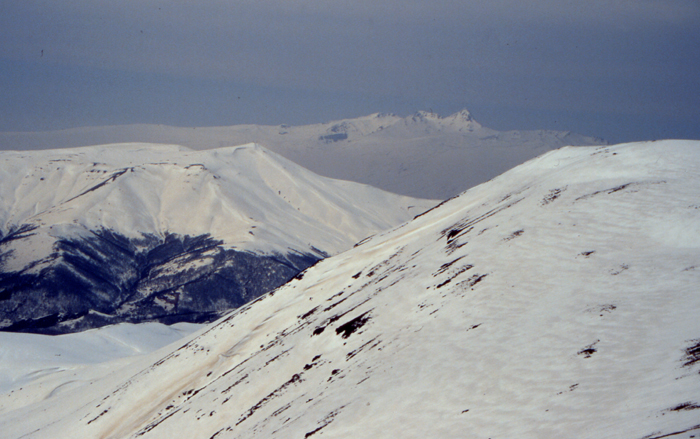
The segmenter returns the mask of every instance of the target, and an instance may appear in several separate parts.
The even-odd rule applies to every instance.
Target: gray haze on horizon
[[[81,126],[150,123],[189,126],[235,125],[243,123],[300,125],[387,111],[405,115],[423,109],[446,115],[467,107],[481,124],[498,129],[567,129],[617,142],[658,138],[700,138],[700,3],[696,0],[538,0],[532,3],[519,0],[403,0],[341,2],[337,0],[260,1],[70,0],[65,1],[25,0],[0,2],[0,131],[34,131]]]

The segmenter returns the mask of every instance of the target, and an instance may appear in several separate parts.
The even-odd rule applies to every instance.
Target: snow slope
[[[378,235],[337,256],[323,260],[286,285],[227,316],[204,331],[153,354],[135,358],[109,374],[71,370],[0,397],[0,435],[7,438],[120,437],[265,438],[281,437],[600,438],[692,438],[700,434],[700,177],[700,142],[665,141],[591,148],[565,148],[547,153],[451,200],[404,225]],[[53,386],[50,397],[39,400]]]
[[[208,149],[237,144],[256,142],[321,175],[368,184],[391,192],[424,198],[446,199],[487,180],[525,161],[549,150],[569,145],[604,145],[603,140],[564,131],[498,131],[484,127],[475,120],[467,110],[445,117],[423,111],[407,117],[379,113],[358,118],[304,126],[276,126],[242,125],[226,127],[204,127],[188,128],[157,125],[142,125],[91,127],[57,131],[29,133],[0,133],[0,149],[31,149],[60,148],[120,142],[143,142],[180,144],[197,149]]]
[[[124,323],[77,333],[54,336],[20,333],[0,332],[0,392],[4,393],[23,386],[44,376],[53,374],[69,369],[81,368],[127,357],[149,353],[178,340],[202,328],[202,324],[178,323],[168,326],[158,323],[128,324]]]
[[[193,151],[183,147],[148,144],[122,144],[59,150],[23,152],[9,151],[0,153],[0,170],[3,183],[0,195],[0,234],[7,235],[17,225],[76,224],[88,229],[104,227],[130,237],[136,237],[149,233],[163,237],[167,232],[193,235],[211,234],[224,241],[227,246],[262,252],[282,252],[290,248],[306,252],[313,246],[333,255],[368,235],[404,221],[432,204],[397,196],[362,185],[320,177],[255,144],[204,151]]]
[[[319,259],[345,249],[366,236],[404,222],[437,202],[394,195],[365,185],[321,177],[257,145],[194,151],[178,146],[143,144],[119,144],[59,150],[0,153],[0,328],[15,330],[55,328],[58,323],[80,320],[57,332],[77,330],[122,321],[140,321],[154,318],[164,322],[208,320],[283,283]]]

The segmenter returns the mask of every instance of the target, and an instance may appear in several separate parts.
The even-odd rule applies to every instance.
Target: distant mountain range
[[[0,429],[4,437],[59,438],[321,438],[629,438],[633,439],[692,438],[700,435],[700,141],[661,141],[602,147],[565,148],[545,154],[444,203],[409,222],[359,243],[353,249],[319,262],[276,291],[263,296],[186,339],[148,355],[90,367],[37,371],[35,380],[0,396]]]
[[[606,145],[604,140],[580,135],[566,131],[498,131],[484,127],[475,121],[467,109],[447,117],[441,117],[431,112],[419,112],[406,118],[390,114],[375,114],[363,117],[305,126],[273,126],[247,125],[187,128],[158,125],[134,125],[78,128],[58,131],[26,133],[0,133],[0,149],[17,150],[60,148],[122,142],[145,142],[183,145],[195,149],[208,149],[256,142],[320,175],[368,184],[392,192],[420,198],[445,199],[492,178],[521,163],[547,151],[569,145]]]
[[[159,321],[163,323],[212,321],[223,313],[281,285],[318,260],[344,250],[365,237],[404,222],[438,202],[398,196],[364,185],[321,177],[255,144],[196,152],[183,147],[147,144],[125,144],[55,150],[0,153],[0,330],[54,333],[72,332],[119,322]]]

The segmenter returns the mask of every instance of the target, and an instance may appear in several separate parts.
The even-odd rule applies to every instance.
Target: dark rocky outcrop
[[[208,235],[196,236],[169,235],[162,237],[147,235],[139,239],[131,239],[108,230],[93,231],[92,236],[81,238],[59,238],[53,245],[54,251],[46,258],[33,262],[19,271],[5,271],[1,262],[13,252],[4,244],[27,236],[32,228],[25,227],[0,239],[0,330],[52,334],[74,332],[116,323],[155,321],[168,324],[179,322],[211,322],[229,310],[236,308],[281,285],[326,255],[322,253],[307,254],[291,251],[287,254],[263,255],[224,247],[222,242]]]

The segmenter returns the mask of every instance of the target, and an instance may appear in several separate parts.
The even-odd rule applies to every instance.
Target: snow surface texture
[[[437,203],[392,194],[364,185],[321,177],[255,144],[196,152],[183,147],[147,144],[124,144],[59,150],[0,153],[0,302],[0,329],[57,333],[74,331],[121,321],[208,321],[282,284],[323,257],[340,252],[365,237],[405,221]]]
[[[124,323],[72,334],[53,336],[4,332],[0,332],[0,392],[8,392],[47,375],[54,374],[68,369],[72,369],[152,352],[200,329],[204,326],[190,323],[178,323],[168,326],[158,323],[128,324]]]
[[[181,144],[196,149],[210,149],[229,145],[256,142],[321,175],[368,184],[392,192],[421,198],[446,199],[498,175],[513,167],[549,150],[570,145],[604,145],[603,140],[564,131],[498,131],[484,127],[475,121],[467,109],[447,117],[441,117],[431,112],[420,112],[404,118],[391,114],[379,114],[307,126],[276,126],[242,125],[226,127],[182,128],[159,125],[139,125],[96,127],[33,133],[0,133],[0,149],[37,149],[79,146],[132,141]]]
[[[404,225],[374,237],[337,256],[323,260],[286,285],[227,316],[198,334],[153,354],[123,362],[118,370],[66,370],[0,397],[0,435],[6,438],[117,438],[128,437],[255,438],[363,437],[382,438],[691,438],[700,435],[700,159],[700,142],[665,141],[590,148],[566,148],[545,154],[457,197]]]

